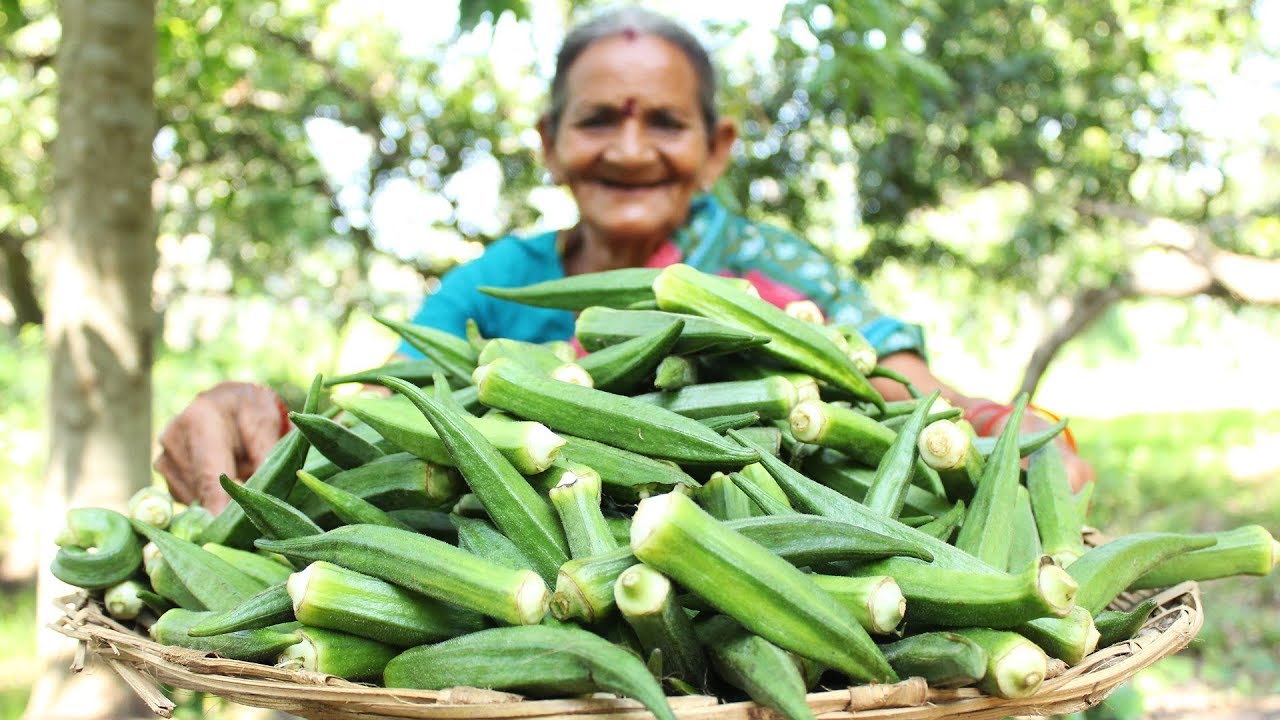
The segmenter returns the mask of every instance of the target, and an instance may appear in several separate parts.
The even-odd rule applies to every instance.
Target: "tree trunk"
[[[46,302],[46,339],[50,368],[48,411],[49,452],[39,525],[42,572],[39,581],[39,627],[44,628],[54,598],[70,590],[46,572],[54,549],[52,538],[64,523],[66,507],[101,506],[122,509],[133,490],[150,483],[151,413],[150,379],[154,325],[151,298],[156,256],[151,187],[155,174],[151,151],[155,131],[153,106],[155,15],[154,0],[64,0],[60,3],[61,43],[55,62],[60,85],[57,116],[59,131],[52,152],[54,171],[51,275]],[[74,643],[49,630],[41,630],[37,644],[43,670],[27,707],[26,718],[146,717],[150,715],[115,674],[98,662],[73,677],[66,672]]]

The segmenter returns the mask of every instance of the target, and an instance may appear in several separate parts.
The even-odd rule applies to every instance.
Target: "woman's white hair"
[[[624,6],[605,11],[590,18],[569,31],[557,55],[555,74],[552,80],[550,106],[547,115],[550,133],[555,134],[567,102],[567,75],[572,65],[587,48],[596,41],[622,34],[632,33],[656,36],[670,42],[682,51],[694,68],[698,81],[698,103],[708,134],[712,132],[718,119],[715,104],[716,78],[709,54],[699,41],[685,28],[667,16],[636,6]]]

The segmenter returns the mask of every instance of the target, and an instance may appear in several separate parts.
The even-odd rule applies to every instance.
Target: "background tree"
[[[46,572],[54,550],[53,538],[69,506],[123,507],[133,491],[148,484],[151,431],[151,371],[155,323],[150,300],[156,253],[151,194],[153,163],[154,8],[151,0],[64,0],[60,5],[61,38],[55,64],[58,77],[57,138],[53,145],[52,224],[47,249],[51,256],[45,309],[46,339],[51,381],[47,409],[51,443],[42,504],[40,611],[53,612],[53,598],[70,590]],[[104,667],[69,679],[66,674],[74,641],[44,632],[39,649],[46,669],[32,695],[27,714],[31,718],[127,717],[138,698]]]

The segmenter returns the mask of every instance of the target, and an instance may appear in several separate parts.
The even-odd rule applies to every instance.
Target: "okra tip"
[[[615,583],[614,594],[617,605],[626,615],[658,614],[672,591],[670,582],[665,576],[643,564],[638,563],[621,573]]]
[[[952,421],[943,419],[931,423],[922,430],[918,442],[918,447],[921,457],[928,466],[938,470],[948,470],[959,467],[963,464],[971,444],[968,434]]]
[[[796,438],[804,442],[811,442],[822,436],[828,420],[827,415],[821,403],[809,401],[797,404],[792,410],[788,418],[791,429]]]
[[[659,495],[651,496],[640,501],[633,515],[630,531],[630,544],[633,550],[642,545],[650,538],[660,525],[673,511],[673,504],[681,499],[690,502],[687,497],[683,497],[676,493],[669,492]]]
[[[546,584],[541,577],[531,570],[521,572],[523,577],[520,581],[515,593],[516,615],[521,625],[536,625],[544,619],[549,609],[550,597]]]
[[[303,570],[291,574],[286,581],[286,589],[291,599],[295,614],[297,613],[306,595],[316,566],[325,561],[316,561],[308,564]]]
[[[871,623],[874,627],[868,629],[879,634],[888,634],[894,632],[903,621],[907,608],[906,599],[897,583],[892,578],[886,577],[886,581],[874,592],[869,600],[869,606]]]
[[[998,695],[1007,698],[1017,698],[1026,697],[1036,692],[1044,681],[1047,670],[1047,657],[1038,647],[1030,643],[1020,643],[996,663],[996,672],[993,679]]]
[[[1037,569],[1037,587],[1040,595],[1058,617],[1066,617],[1075,605],[1079,584],[1067,571],[1046,557]]]

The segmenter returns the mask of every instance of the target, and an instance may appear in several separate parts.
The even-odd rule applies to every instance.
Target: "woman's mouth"
[[[596,182],[607,189],[618,192],[637,192],[660,188],[668,185],[667,181],[645,182],[641,183],[601,179]]]

